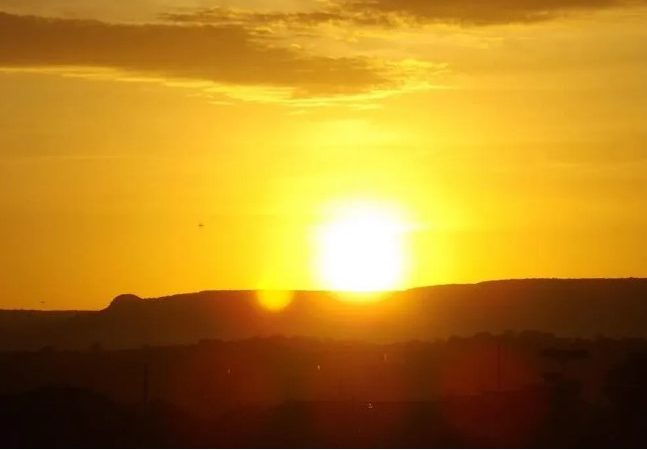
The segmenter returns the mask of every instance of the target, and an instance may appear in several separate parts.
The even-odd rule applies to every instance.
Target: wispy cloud
[[[100,67],[113,68],[156,76],[210,81],[216,83],[247,86],[270,86],[288,88],[304,95],[329,95],[366,92],[389,86],[391,82],[378,61],[357,57],[335,58],[307,54],[299,49],[275,46],[256,38],[252,32],[240,25],[135,25],[111,24],[95,21],[56,19],[12,15],[0,13],[0,67]]]
[[[266,12],[248,11],[219,7],[188,11],[182,11],[163,14],[161,17],[167,20],[185,23],[243,23],[249,26],[254,25],[260,29],[264,26],[289,26],[293,28],[305,28],[320,24],[336,24],[351,23],[355,25],[395,26],[434,23],[451,23],[469,26],[484,25],[539,22],[569,15],[605,9],[620,8],[628,8],[647,5],[647,0],[491,0],[485,1],[459,0],[334,0],[324,3],[321,10],[305,12]]]
[[[613,8],[647,6],[647,0],[493,0],[489,1],[455,0],[332,0],[321,3],[321,9],[305,11],[264,11],[224,8],[174,10],[160,15],[161,23],[112,23],[99,21],[17,15],[0,12],[0,68],[62,70],[104,69],[123,72],[121,79],[152,79],[175,82],[185,81],[202,86],[208,82],[208,90],[237,99],[299,103],[305,106],[347,102],[357,105],[400,93],[433,88],[441,84],[436,77],[449,71],[446,65],[428,62],[394,60],[353,51],[339,54],[313,51],[313,46],[297,44],[310,37],[321,40],[321,25],[337,30],[368,27],[377,27],[387,30],[398,27],[435,23],[454,23],[473,26],[544,21],[570,14]]]
[[[461,0],[345,0],[343,6],[352,11],[371,11],[378,14],[393,14],[424,22],[446,22],[470,25],[481,25],[545,21],[569,14],[579,13],[602,9],[628,7],[647,4],[646,0],[491,0],[485,1]]]

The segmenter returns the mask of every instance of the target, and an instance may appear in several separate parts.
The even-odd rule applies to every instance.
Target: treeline
[[[562,339],[546,333],[530,332],[495,334],[482,333],[468,338],[454,337],[444,340],[381,345],[356,342],[277,337],[230,342],[206,341],[190,346],[153,347],[116,351],[104,350],[99,342],[84,351],[60,351],[51,347],[32,352],[0,353],[0,384],[3,446],[78,446],[301,446],[453,447],[470,446],[634,446],[647,444],[647,341],[638,339]]]

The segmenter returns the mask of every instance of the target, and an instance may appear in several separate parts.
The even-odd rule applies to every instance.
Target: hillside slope
[[[0,311],[0,350],[37,349],[46,346],[61,348],[84,348],[96,344],[109,348],[126,348],[144,345],[167,345],[197,342],[202,339],[239,339],[257,336],[279,335],[342,339],[357,339],[380,342],[405,341],[415,339],[425,340],[483,332],[538,330],[565,336],[647,336],[647,279],[580,279],[576,280],[539,279],[494,281],[470,285],[451,285],[420,288],[389,294],[376,303],[355,303],[341,300],[338,295],[324,292],[295,292],[291,304],[280,312],[270,312],[260,306],[255,291],[209,291],[150,299],[142,299],[133,295],[118,296],[105,310],[69,312]]]

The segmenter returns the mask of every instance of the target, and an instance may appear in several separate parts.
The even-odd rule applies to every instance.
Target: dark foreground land
[[[4,447],[468,447],[644,447],[647,443],[647,341],[639,339],[567,339],[540,332],[510,332],[494,335],[482,333],[469,338],[456,337],[429,342],[414,341],[398,344],[370,344],[358,342],[276,337],[229,342],[210,340],[191,345],[140,348],[129,350],[106,350],[99,345],[83,350],[49,349],[0,353],[0,445]]]

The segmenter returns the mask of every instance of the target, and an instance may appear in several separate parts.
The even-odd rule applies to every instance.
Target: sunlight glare
[[[317,237],[318,251],[318,274],[324,287],[331,290],[343,292],[368,293],[399,289],[403,281],[405,265],[404,238],[405,227],[400,215],[388,208],[380,205],[361,204],[351,205],[336,212],[331,221],[320,227]]]
[[[293,299],[293,294],[291,291],[277,290],[260,290],[256,292],[258,303],[266,310],[272,312],[278,312],[283,310],[289,306]]]

